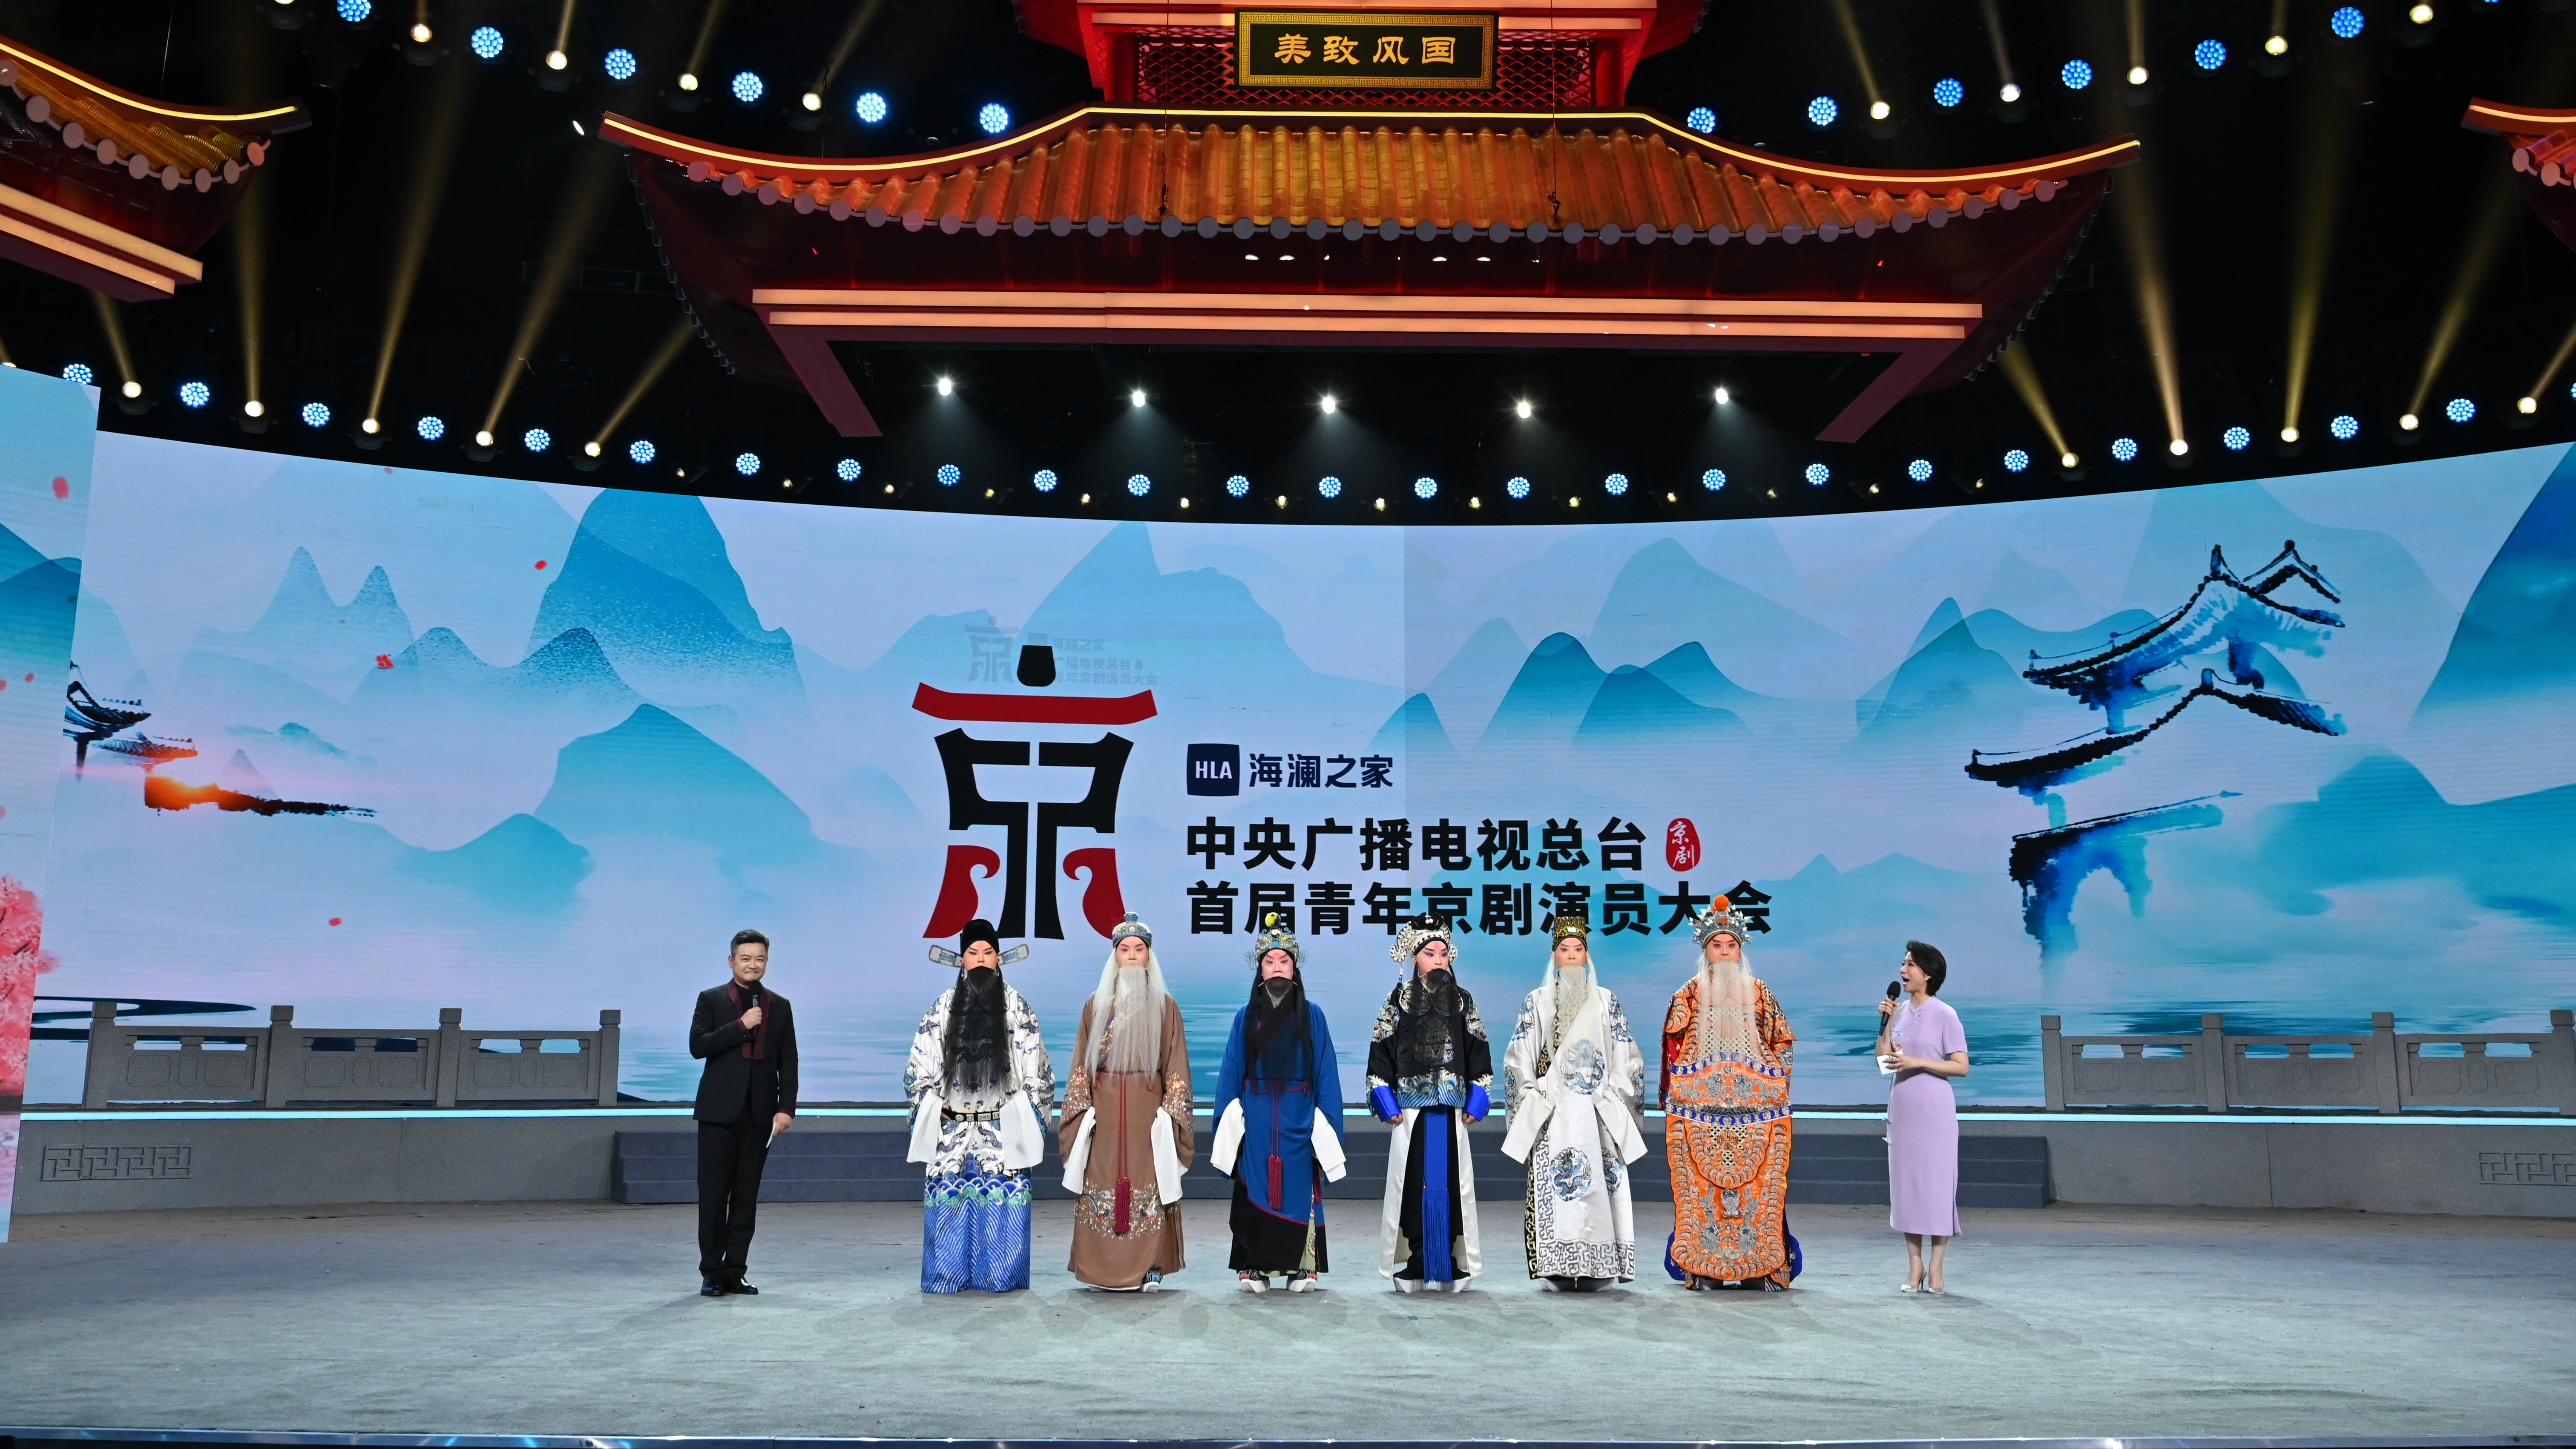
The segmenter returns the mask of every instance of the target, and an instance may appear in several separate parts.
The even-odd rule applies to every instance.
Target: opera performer
[[[1524,1249],[1530,1275],[1547,1291],[1591,1292],[1635,1277],[1634,1212],[1627,1166],[1647,1154],[1637,1109],[1644,1082],[1644,1059],[1616,996],[1597,983],[1588,950],[1589,924],[1581,916],[1562,916],[1550,928],[1552,947],[1543,983],[1525,998],[1504,1058],[1509,1132],[1502,1151],[1528,1168],[1524,1197]]]
[[[1791,1145],[1790,1085],[1794,1038],[1771,988],[1751,974],[1744,947],[1750,924],[1721,896],[1692,922],[1702,958],[1699,970],[1671,999],[1662,1033],[1662,1099],[1666,1113],[1666,1144],[1675,1208],[1675,1230],[1668,1247],[1667,1271],[1692,1290],[1731,1287],[1783,1292],[1800,1269],[1798,1243],[1787,1232],[1785,1201]]]
[[[992,924],[978,918],[963,928],[958,952],[933,946],[929,957],[959,973],[919,1023],[905,1072],[905,1091],[914,1108],[908,1160],[926,1165],[921,1290],[926,1293],[1026,1290],[1031,1275],[1031,1169],[1043,1159],[1042,1115],[1053,1101],[1054,1077],[1034,1012],[1024,998],[1003,980],[1001,967],[1027,958],[1025,944],[1003,952]]]
[[[1163,1277],[1184,1267],[1181,1216],[1182,1176],[1195,1157],[1191,1078],[1181,1011],[1166,989],[1149,928],[1131,911],[1111,933],[1111,952],[1097,987],[1083,1007],[1077,1034],[1078,1049],[1058,1125],[1068,1189],[1076,1198],[1069,1270],[1088,1287],[1114,1291],[1159,1291]]]
[[[1217,1079],[1212,1163],[1233,1177],[1230,1262],[1243,1292],[1266,1293],[1273,1278],[1284,1279],[1289,1292],[1313,1292],[1328,1267],[1322,1184],[1345,1176],[1337,1059],[1323,1010],[1306,999],[1302,976],[1302,945],[1275,913],[1266,916],[1249,956],[1255,972],[1249,1001],[1234,1019]]]
[[[1373,1030],[1367,1073],[1371,1105],[1380,1119],[1393,1124],[1381,1224],[1380,1273],[1406,1294],[1423,1290],[1463,1292],[1481,1268],[1474,1176],[1467,1127],[1489,1112],[1492,1067],[1489,1041],[1471,995],[1455,981],[1455,949],[1448,920],[1428,913],[1402,925],[1390,954],[1407,969],[1384,1003]]]

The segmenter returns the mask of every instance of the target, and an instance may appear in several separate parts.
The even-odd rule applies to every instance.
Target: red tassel
[[[1282,1198],[1282,1182],[1283,1174],[1282,1159],[1275,1154],[1268,1157],[1268,1179],[1269,1201],[1274,1210],[1285,1210]]]
[[[1129,1178],[1121,1176],[1115,1188],[1112,1221],[1113,1235],[1123,1237],[1129,1233],[1131,1218],[1131,1186]]]

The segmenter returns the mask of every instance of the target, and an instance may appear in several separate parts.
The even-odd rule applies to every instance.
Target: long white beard
[[[1163,1005],[1146,968],[1139,966],[1121,966],[1109,1006],[1110,1037],[1106,1052],[1106,1071],[1151,1074],[1159,1071]]]
[[[1561,967],[1556,968],[1556,980],[1553,1004],[1556,1032],[1560,1036],[1588,1003],[1592,993],[1591,974],[1586,966]]]
[[[1698,975],[1699,993],[1698,1047],[1703,1056],[1717,1054],[1741,1057],[1759,1057],[1761,1044],[1756,1018],[1758,996],[1748,960],[1741,958],[1731,962],[1704,962]]]

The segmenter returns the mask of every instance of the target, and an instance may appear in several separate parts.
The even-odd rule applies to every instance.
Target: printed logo
[[[1700,840],[1693,822],[1685,817],[1670,821],[1666,834],[1666,853],[1668,867],[1677,873],[1691,870],[1698,864],[1701,854]]]
[[[1194,796],[1236,796],[1241,790],[1241,751],[1237,744],[1210,743],[1187,746],[1187,793]]]

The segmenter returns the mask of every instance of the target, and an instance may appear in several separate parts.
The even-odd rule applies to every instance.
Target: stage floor
[[[948,1437],[1764,1440],[2051,1436],[2418,1436],[2565,1432],[2576,1420],[2576,1223],[2283,1211],[2058,1207],[1971,1213],[1942,1300],[1898,1296],[1903,1253],[1880,1208],[1801,1208],[1792,1216],[1808,1268],[1791,1294],[1686,1294],[1655,1266],[1628,1289],[1591,1296],[1541,1294],[1523,1273],[1516,1202],[1484,1212],[1487,1287],[1455,1297],[1396,1296],[1374,1274],[1374,1216],[1338,1212],[1330,1291],[1309,1297],[1234,1291],[1219,1205],[1188,1204],[1193,1265],[1158,1296],[1081,1292],[1064,1273],[1070,1204],[1040,1204],[1034,1292],[930,1298],[917,1293],[919,1209],[905,1204],[792,1204],[765,1208],[753,1263],[761,1297],[702,1300],[694,1294],[694,1208],[580,1204],[118,1213],[21,1218],[0,1262],[0,1424],[360,1432]],[[1661,1246],[1670,1208],[1641,1204],[1639,1233]]]

